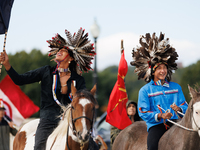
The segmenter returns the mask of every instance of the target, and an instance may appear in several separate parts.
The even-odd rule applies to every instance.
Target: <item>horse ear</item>
[[[77,90],[74,85],[72,81],[71,86],[71,92],[73,96],[74,96]]]
[[[90,93],[94,96],[96,92],[96,83],[91,90]]]
[[[90,93],[94,96],[96,92],[97,86],[96,88],[96,83],[91,90]],[[97,100],[95,98],[95,103],[94,101],[95,105],[95,108],[98,109],[99,107]]]
[[[190,95],[192,99],[196,99],[197,95],[196,91],[188,85],[188,90],[189,88]]]

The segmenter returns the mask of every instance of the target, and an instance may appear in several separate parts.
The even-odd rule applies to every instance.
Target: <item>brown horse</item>
[[[174,125],[162,136],[159,142],[158,147],[159,150],[200,150],[200,91],[198,92],[190,87],[189,88],[189,89],[192,99],[189,104],[188,108],[183,118],[177,123],[180,125],[187,128],[188,129],[184,129],[178,126]],[[116,138],[113,145],[113,150],[147,150],[147,137],[148,133],[147,131],[147,127],[144,121],[140,121],[134,123],[126,128],[122,131],[120,133]]]
[[[53,132],[48,138],[46,145],[46,150],[87,150],[89,146],[89,140],[91,140],[90,136],[93,124],[93,122],[95,114],[95,108],[96,100],[94,99],[94,95],[96,91],[96,86],[94,86],[92,90],[90,92],[85,90],[77,91],[75,87],[72,85],[71,89],[73,97],[72,103],[67,106],[68,107],[62,106],[63,110],[62,119],[57,127]],[[33,150],[34,145],[35,135],[36,129],[39,122],[39,118],[26,124],[19,130],[14,140],[13,146],[13,150]]]

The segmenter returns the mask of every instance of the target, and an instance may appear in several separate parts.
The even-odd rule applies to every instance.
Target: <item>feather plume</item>
[[[73,41],[73,38],[70,32],[66,30],[65,29],[65,34],[66,34],[69,45],[72,45]]]
[[[80,28],[74,38],[73,45],[78,46],[79,46],[79,41],[82,36],[82,32],[83,32],[82,28]]]
[[[153,32],[152,37],[148,32],[145,36],[141,36],[139,40],[139,42],[141,46],[138,47],[133,49],[132,52],[133,61],[130,64],[133,66],[135,66],[135,68],[134,72],[137,73],[138,77],[138,79],[142,79],[146,81],[147,82],[149,82],[151,78],[151,73],[152,69],[151,68],[155,65],[160,62],[166,63],[168,66],[168,72],[166,77],[169,82],[171,79],[172,70],[176,70],[177,69],[177,65],[175,61],[177,60],[178,55],[176,51],[169,43],[169,38],[165,39],[164,38],[164,33],[163,35],[161,31],[159,38]]]
[[[67,51],[72,51],[74,59],[77,64],[76,69],[77,73],[81,75],[82,71],[87,71],[93,68],[90,67],[91,61],[94,57],[96,54],[94,50],[93,44],[88,40],[88,33],[84,34],[85,29],[80,28],[77,33],[74,33],[73,37],[70,32],[66,30],[65,31],[65,35],[66,33],[67,40],[66,40],[58,34],[50,40],[46,41],[50,44],[51,51],[50,49],[49,54],[50,57],[57,54],[58,51],[62,48],[66,48],[69,50]]]

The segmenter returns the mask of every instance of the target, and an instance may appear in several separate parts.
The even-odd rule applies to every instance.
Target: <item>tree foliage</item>
[[[55,63],[51,62],[47,55],[48,54],[42,54],[40,50],[34,49],[29,53],[25,52],[26,51],[17,52],[17,53],[13,55],[9,54],[9,61],[13,68],[20,74],[27,72],[27,71],[36,69],[45,65],[55,65]],[[23,92],[37,105],[40,106],[40,92],[41,88],[39,83],[32,83],[34,84],[29,84],[21,86],[20,87]],[[2,70],[1,80],[5,77],[6,73],[6,72],[3,67]],[[39,117],[39,112],[35,114],[34,113],[33,117]]]
[[[181,77],[180,82],[180,84],[183,90],[185,96],[188,102],[189,102],[191,98],[189,93],[188,86],[189,85],[194,88],[199,85],[200,85],[200,61],[196,61],[198,62],[195,64],[193,64],[185,68],[184,69],[184,70]]]

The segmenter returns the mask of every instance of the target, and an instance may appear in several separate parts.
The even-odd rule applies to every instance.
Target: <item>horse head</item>
[[[199,88],[200,89],[198,86],[198,91],[192,88],[188,85],[189,91],[190,91],[190,95],[192,99],[191,101],[192,101],[191,107],[192,113],[192,118],[191,116],[192,120],[192,128],[197,131],[198,131],[199,137],[200,135],[200,94],[199,90],[200,92]]]
[[[71,86],[71,90],[73,97],[73,99],[71,105],[71,120],[73,131],[73,132],[77,137],[79,141],[79,143],[84,143],[89,141],[90,134],[93,126],[93,122],[95,117],[95,106],[97,103],[94,97],[94,95],[96,91],[96,85],[93,87],[91,91],[83,90],[77,91],[73,84]]]

